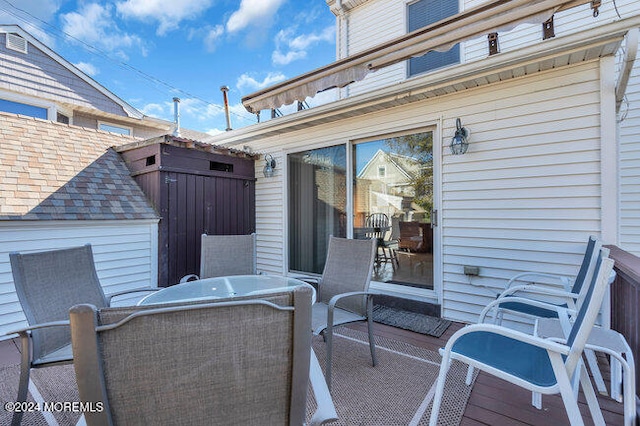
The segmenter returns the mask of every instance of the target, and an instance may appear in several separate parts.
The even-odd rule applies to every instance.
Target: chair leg
[[[26,402],[27,398],[29,381],[30,379],[31,353],[31,342],[28,335],[25,334],[20,336],[21,338],[21,364],[19,384],[17,398],[16,402]],[[20,411],[13,411],[11,426],[19,426],[21,422],[23,413]]]
[[[565,408],[571,426],[584,426],[584,422],[580,413],[578,406],[578,404],[573,391],[571,381],[567,375],[564,363],[561,356],[558,354],[553,354],[549,358],[557,380],[558,386]]]
[[[332,363],[332,337],[333,331],[331,322],[329,322],[324,332],[324,337],[326,344],[326,372],[325,377],[329,391],[331,391],[331,385]]]
[[[600,425],[604,426],[605,424],[604,418],[599,405],[595,391],[592,385],[587,371],[584,365],[580,367],[580,381],[588,406],[593,421],[596,426]]]
[[[473,367],[469,365],[466,378],[465,383],[467,386],[471,385],[471,382],[473,377],[474,371],[474,367]]]
[[[594,351],[589,349],[585,349],[584,353],[586,358],[593,377],[595,383],[599,393],[603,395],[607,395],[608,394],[604,380],[600,371]]]
[[[450,353],[444,353],[440,368],[439,373],[436,384],[436,388],[430,417],[429,426],[436,426],[438,421],[439,411],[442,401],[445,383],[448,370],[451,363],[450,360]],[[469,367],[470,371],[472,368],[470,365]]]
[[[367,301],[367,319],[368,327],[369,343],[373,366],[375,367],[377,363],[376,355],[375,350],[375,341],[373,331],[373,312],[372,314],[373,306],[373,298],[370,296],[368,296]]]

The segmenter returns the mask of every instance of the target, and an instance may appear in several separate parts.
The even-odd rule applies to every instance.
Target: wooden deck
[[[538,410],[531,405],[531,393],[521,388],[481,371],[474,386],[460,426],[493,425],[533,425],[537,426],[558,425],[568,425],[569,421],[560,396],[543,396],[543,410]],[[464,325],[455,322],[447,330],[440,339],[381,324],[375,324],[375,330],[376,334],[435,351],[444,346],[450,336]],[[606,396],[599,396],[599,401],[602,412],[607,425],[623,425],[623,405]],[[581,412],[586,425],[593,425],[584,396],[581,394],[579,398]],[[366,323],[355,323],[349,327],[366,332]],[[604,367],[603,372],[605,382],[609,385],[609,377],[608,370]],[[601,364],[606,363],[603,357]]]
[[[475,383],[460,426],[494,425],[533,425],[540,426],[569,424],[560,396],[543,396],[543,410],[536,410],[530,403],[532,394],[518,387],[489,375],[481,371]],[[440,339],[376,323],[375,334],[400,341],[435,351],[444,346],[449,337],[463,325],[455,322],[448,329]],[[599,401],[607,425],[623,425],[623,405],[605,396],[600,396]],[[0,366],[19,363],[19,354],[17,345],[12,341],[2,341],[0,345]],[[579,399],[586,425],[593,425],[586,403],[582,394]],[[356,323],[348,327],[366,332],[366,323]],[[609,379],[608,370],[603,370],[604,377],[607,384]],[[604,358],[599,361],[604,362]]]

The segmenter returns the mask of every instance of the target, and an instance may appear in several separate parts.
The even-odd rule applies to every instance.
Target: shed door
[[[229,178],[170,172],[166,172],[163,179],[166,190],[166,206],[161,214],[166,223],[164,243],[167,255],[164,260],[166,264],[167,280],[166,285],[176,284],[183,275],[194,273],[198,275],[200,267],[200,237],[203,233],[221,235],[237,235],[255,233],[255,184],[253,180],[247,179]],[[164,265],[159,265],[161,271]]]

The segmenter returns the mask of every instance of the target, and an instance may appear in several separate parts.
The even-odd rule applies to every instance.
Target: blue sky
[[[185,127],[214,134],[226,128],[220,85],[228,85],[232,127],[237,128],[256,123],[256,116],[248,113],[241,104],[242,96],[335,61],[335,18],[324,0],[124,0],[102,1],[50,0],[0,0],[0,24],[17,24],[121,98],[148,115],[173,121],[173,96],[181,99],[181,125]],[[327,92],[308,100],[311,106],[333,99],[333,93]],[[266,110],[261,116],[262,122],[269,118]]]

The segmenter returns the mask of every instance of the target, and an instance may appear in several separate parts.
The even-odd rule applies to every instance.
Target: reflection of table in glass
[[[148,305],[179,302],[186,302],[242,296],[261,295],[272,293],[296,286],[303,285],[314,289],[311,285],[297,279],[279,276],[263,275],[240,275],[210,278],[187,282],[168,287],[147,296],[140,301],[137,305]],[[315,301],[315,288],[312,300]]]
[[[414,252],[432,252],[433,238],[433,230],[430,223],[408,222],[399,222],[400,237],[399,240],[399,249]]]

